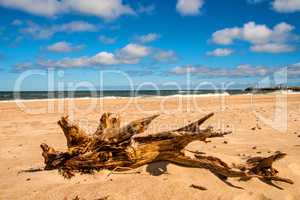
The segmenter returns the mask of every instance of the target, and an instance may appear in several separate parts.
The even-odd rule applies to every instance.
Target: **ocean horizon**
[[[77,98],[96,98],[109,97],[113,98],[124,97],[142,97],[165,96],[178,96],[183,95],[181,96],[194,95],[215,95],[224,94],[228,95],[243,94],[250,93],[240,89],[234,89],[232,90],[228,90],[224,91],[218,90],[104,90],[88,91],[84,90],[72,91],[19,91],[15,92],[11,91],[0,91],[0,101],[11,100],[17,100],[52,99],[56,99]]]

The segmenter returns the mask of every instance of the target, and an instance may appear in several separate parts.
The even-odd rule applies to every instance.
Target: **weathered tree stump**
[[[250,160],[244,165],[234,165],[231,167],[220,159],[215,157],[195,154],[195,158],[188,157],[184,153],[184,148],[190,143],[197,140],[204,141],[208,138],[221,137],[232,132],[216,132],[211,127],[204,129],[200,129],[200,125],[213,116],[213,112],[196,121],[184,127],[175,130],[157,133],[152,135],[142,136],[138,135],[147,129],[152,120],[159,116],[156,115],[134,121],[125,126],[120,127],[120,119],[117,115],[110,113],[104,113],[100,119],[100,123],[96,132],[92,135],[86,134],[78,125],[74,124],[66,117],[62,117],[58,123],[61,127],[67,140],[68,152],[59,152],[45,144],[41,144],[42,154],[45,160],[45,169],[48,170],[58,169],[66,178],[71,178],[75,172],[90,173],[96,170],[108,169],[111,170],[130,170],[153,162],[162,161],[166,161],[183,166],[208,169],[213,173],[223,178],[232,177],[238,177],[244,180],[250,179],[254,177],[270,181],[273,180],[286,182],[293,184],[291,180],[276,176],[279,172],[272,167],[273,162],[285,156],[285,154],[279,152],[267,158],[258,158]]]

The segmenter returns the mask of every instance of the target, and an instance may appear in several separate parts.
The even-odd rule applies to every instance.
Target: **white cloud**
[[[0,5],[5,7],[23,11],[32,14],[41,16],[52,17],[68,13],[76,13],[88,15],[97,16],[102,18],[111,20],[117,18],[122,15],[129,14],[134,14],[134,12],[130,6],[123,4],[122,0],[108,0],[110,1],[104,0],[60,0],[62,1],[54,0],[0,0]]]
[[[172,69],[171,68],[171,73],[173,73],[179,75],[189,73],[194,73],[198,71],[199,70],[195,67],[191,66],[186,66],[180,67],[182,66],[178,66],[176,67]]]
[[[248,42],[253,45],[250,49],[256,52],[265,52],[274,53],[294,51],[294,46],[287,44],[299,37],[295,35],[291,32],[295,29],[293,26],[284,22],[278,24],[273,27],[273,30],[265,25],[257,24],[254,22],[249,22],[240,27],[227,28],[214,32],[212,35],[212,41],[217,44],[227,45],[232,44],[235,40],[240,40]]]
[[[255,66],[248,64],[246,64],[238,65],[233,68],[227,68],[229,67],[223,68],[215,68],[204,66],[195,65],[195,66],[191,65],[185,66],[177,66],[170,70],[171,75],[172,74],[179,75],[184,75],[188,73],[192,75],[211,77],[228,77],[232,78],[237,77],[261,77],[270,75],[275,73],[283,68],[287,67],[287,73],[288,77],[299,77],[300,75],[300,63],[297,63],[293,64],[289,64],[281,66],[273,67],[263,66],[257,65],[259,66]]]
[[[243,25],[245,26],[241,29],[241,36],[243,39],[252,43],[264,43],[270,40],[272,34],[272,30],[270,29],[265,25],[256,24],[255,22],[250,22]]]
[[[74,57],[76,58],[67,57],[60,59],[56,60],[48,59],[40,59],[35,62],[25,63],[21,63],[15,66],[16,69],[19,69],[17,71],[25,70],[29,68],[73,68],[92,67],[96,67],[118,65],[134,65],[140,63],[143,59],[148,58],[153,59],[157,61],[163,62],[168,61],[172,61],[178,59],[174,51],[168,50],[163,50],[149,47],[134,43],[130,43],[120,49],[118,49],[113,52],[101,51],[94,55],[88,56]],[[63,41],[54,44],[47,47],[48,50],[58,52],[68,52],[76,49],[82,46],[75,46]]]
[[[218,48],[212,51],[207,52],[206,54],[210,56],[222,57],[231,55],[233,52],[233,50],[232,49],[224,48]]]
[[[177,0],[176,8],[179,13],[184,16],[194,16],[200,14],[200,10],[204,4],[204,0]]]
[[[36,15],[47,16],[47,17],[54,16],[61,12],[65,11],[65,7],[60,1],[54,0],[0,0],[0,5],[5,7],[23,11],[26,12]]]
[[[153,56],[156,61],[164,62],[173,61],[177,60],[177,56],[175,52],[171,50],[166,50],[168,51],[163,50],[159,50],[153,55],[155,56]]]
[[[239,38],[241,33],[240,28],[235,27],[233,28],[227,28],[220,30],[217,31],[213,33],[212,37],[212,41],[217,44],[228,45],[228,44],[232,44],[234,39]]]
[[[272,36],[272,41],[275,42],[285,42],[291,40],[297,40],[298,38],[298,36],[292,34],[293,29],[294,31],[294,26],[291,25],[284,22],[277,24],[274,28]]]
[[[59,42],[58,42],[48,46],[45,48],[49,51],[56,52],[61,52],[59,53],[64,52],[62,53],[68,52],[80,50],[85,46],[83,45],[79,45],[75,46],[70,43],[63,41]]]
[[[144,58],[150,54],[150,48],[140,45],[131,43],[114,53],[102,51],[92,56],[84,56],[75,58],[71,58],[67,57],[59,60],[41,59],[36,62],[35,67],[44,68],[54,67],[55,68],[75,68],[88,67],[105,66],[125,64],[136,64],[140,62]],[[14,67],[18,67],[18,71],[22,68],[27,69],[29,65],[28,63],[22,64],[22,63]],[[56,46],[56,50],[61,49]],[[30,67],[34,65],[31,62]],[[67,48],[63,50],[68,50]]]
[[[56,32],[50,27],[43,27],[30,21],[31,22],[27,22],[27,26],[23,28],[20,29],[20,32],[27,35],[31,36],[36,39],[46,39],[52,37],[52,35]]]
[[[100,35],[98,39],[101,40],[99,41],[105,44],[114,44],[115,43],[117,38],[113,37],[108,37],[104,35],[101,35],[101,37]]]
[[[138,36],[137,36],[136,40],[141,43],[147,43],[152,42],[160,38],[160,35],[156,33],[147,33],[149,34]]]
[[[293,46],[285,44],[269,43],[265,44],[257,44],[251,47],[251,50],[255,52],[259,52],[274,53],[291,52],[295,50],[295,48]]]
[[[294,28],[293,26],[284,22],[278,24],[273,27],[273,29],[268,28],[266,25],[261,25],[254,22],[249,22],[245,24],[244,25],[244,26],[240,28],[239,27],[227,28],[220,30],[216,31],[212,36],[212,41],[217,44],[225,44],[223,45],[231,44],[236,40],[240,39],[241,40],[247,41],[253,44],[262,43],[273,42],[271,41],[277,42],[279,38],[281,41],[279,42],[284,42],[292,38],[293,36],[291,32]]]
[[[134,64],[138,63],[140,59],[149,55],[150,53],[150,49],[147,47],[142,45],[131,43],[127,45],[120,50],[118,51],[117,56],[121,59],[123,63],[128,64]]]
[[[122,3],[122,0],[108,0],[110,1],[104,0],[64,0],[64,1],[67,6],[71,11],[75,11],[83,14],[97,16],[106,19],[115,19],[122,15],[127,14],[134,14],[134,12],[131,7]]]
[[[94,25],[84,21],[73,21],[71,22],[56,26],[54,26],[54,30],[56,31],[63,32],[92,32],[97,30],[97,27]]]
[[[55,61],[53,60],[38,60],[37,64],[36,65],[43,68],[50,68],[48,67],[55,68],[72,68],[81,67],[85,67],[90,66],[87,64],[90,64],[87,57],[80,57],[78,58],[64,58],[60,60]]]
[[[231,77],[235,77],[264,76],[270,72],[272,71],[272,69],[267,67],[261,66],[252,66],[248,64],[243,64],[245,65],[239,65],[232,69],[228,68],[215,68],[203,66],[191,66],[193,65],[185,66],[178,66],[174,68],[170,71],[172,74],[181,75],[188,73],[195,75],[204,76],[218,76],[222,77],[226,76]]]
[[[99,66],[104,66],[120,64],[119,60],[117,60],[114,54],[107,52],[99,52],[99,53],[91,57],[86,57],[86,56],[75,58],[64,58],[60,60],[40,60],[37,62],[37,66],[44,68],[54,67],[55,68],[77,68]]]
[[[240,65],[236,66],[236,68],[232,70],[229,70],[229,74],[235,76],[264,76],[272,70],[272,69],[269,68],[264,66],[252,66],[249,64],[242,64],[244,65]]]
[[[51,37],[56,33],[61,32],[66,32],[70,33],[75,32],[88,32],[97,31],[97,27],[94,25],[84,21],[74,21],[67,23],[58,25],[46,26],[42,26],[30,21],[28,22],[27,22],[26,26],[21,28],[20,31],[22,33],[30,36],[34,38],[35,39],[47,39]]]
[[[97,54],[90,59],[91,63],[98,65],[111,65],[120,64],[118,63],[123,61],[119,60],[118,60],[114,54],[106,52],[101,52]]]
[[[300,11],[300,1],[298,0],[274,0],[272,3],[272,5],[273,9],[279,12],[284,13],[291,13],[295,12]]]

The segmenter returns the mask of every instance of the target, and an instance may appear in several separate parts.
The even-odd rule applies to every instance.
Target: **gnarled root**
[[[212,156],[203,156],[196,154],[194,158],[188,157],[184,155],[183,150],[190,142],[198,140],[204,141],[208,138],[217,137],[221,137],[232,132],[215,132],[211,127],[204,129],[200,129],[200,125],[213,116],[213,112],[192,123],[176,130],[163,132],[152,135],[142,136],[136,135],[145,131],[149,125],[158,115],[148,117],[134,121],[125,126],[120,127],[120,119],[116,114],[106,113],[101,116],[99,127],[93,136],[89,136],[76,125],[72,124],[67,117],[63,117],[58,123],[62,128],[67,140],[68,152],[59,152],[45,144],[41,145],[47,170],[58,169],[65,177],[69,178],[74,175],[74,172],[90,173],[94,170],[108,169],[113,170],[124,170],[133,169],[149,163],[160,161],[168,161],[172,163],[188,167],[204,168],[219,176],[224,178],[231,177],[238,177],[246,180],[254,177],[262,179],[280,181],[289,183],[293,183],[291,180],[278,177],[278,171],[272,168],[272,163],[280,158],[284,157],[284,153],[278,153],[266,158],[259,157],[248,160],[247,164],[239,168],[235,167],[231,167],[220,159]]]

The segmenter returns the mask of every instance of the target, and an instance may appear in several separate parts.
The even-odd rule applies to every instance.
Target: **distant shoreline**
[[[224,92],[220,91],[208,90],[161,90],[157,91],[153,90],[142,90],[138,91],[124,90],[113,90],[109,91],[52,91],[24,91],[17,93],[17,97],[14,92],[0,92],[0,101],[11,100],[18,100],[51,99],[57,99],[80,98],[117,98],[140,97],[155,97],[176,96],[180,96],[201,95],[208,96],[224,94],[228,95],[239,94],[243,94],[247,92],[240,90],[229,90]]]
[[[50,98],[37,98],[15,99],[0,99],[0,103],[19,102],[33,102],[54,101],[59,101],[66,100],[66,101],[74,99],[77,100],[91,100],[95,99],[100,100],[119,100],[124,99],[124,100],[132,98],[143,99],[148,99],[153,98],[155,99],[167,97],[168,98],[191,98],[193,97],[198,98],[202,98],[226,96],[241,96],[256,95],[254,94],[260,95],[264,95],[275,94],[278,92],[287,92],[286,94],[292,95],[293,94],[300,94],[300,92],[287,91],[287,90],[280,91],[276,90],[275,91],[267,90],[269,91],[252,93],[250,92],[237,93],[231,94],[226,92],[224,93],[215,93],[193,94],[185,94],[163,95],[147,95],[141,96],[143,95],[137,96],[98,96],[92,97],[94,96],[76,97],[72,97]],[[1,91],[0,94],[1,96]]]
[[[264,93],[266,92],[270,92],[283,91],[281,90],[285,91],[300,92],[300,87],[296,86],[298,87],[294,86],[296,87],[274,87],[258,88],[250,87],[245,89],[244,91],[253,92],[257,92],[255,93],[260,92]]]
[[[282,88],[278,87],[268,88],[254,88],[250,87],[243,90],[241,89],[233,89],[224,91],[218,90],[155,90],[141,90],[137,91],[133,90],[120,90],[86,91],[83,90],[79,91],[22,91],[18,92],[6,91],[0,91],[0,101],[40,100],[52,100],[71,99],[75,98],[77,99],[84,98],[82,99],[98,98],[96,99],[103,98],[103,99],[108,98],[114,99],[121,98],[136,98],[155,97],[178,96],[176,97],[184,96],[182,97],[193,96],[207,96],[230,95],[258,94],[266,94],[275,92],[279,91],[286,91],[290,93],[295,93],[300,92],[300,87],[288,87]]]

